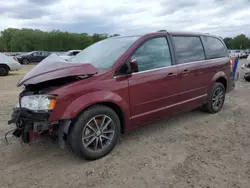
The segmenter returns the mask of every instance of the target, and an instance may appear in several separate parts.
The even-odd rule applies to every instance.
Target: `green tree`
[[[115,34],[109,35],[105,33],[96,33],[92,35],[85,33],[78,33],[62,32],[58,30],[54,30],[49,32],[41,31],[41,30],[25,28],[21,29],[8,28],[0,32],[0,51],[14,52],[18,51],[22,52],[26,52],[35,50],[58,51],[65,51],[75,49],[79,49],[81,50],[85,48],[94,43],[107,38],[112,37],[120,36],[119,34]],[[243,49],[250,48],[250,39],[243,34],[242,34],[233,38],[227,37],[223,39],[228,49]]]
[[[242,35],[239,35],[233,38],[232,45],[235,49],[245,49],[249,47],[249,38],[247,38],[244,34],[240,34]]]
[[[227,37],[223,39],[228,49],[232,49],[233,48],[232,41],[233,43],[233,39],[229,37]]]
[[[28,51],[38,50],[57,51],[65,51],[73,49],[83,49],[94,43],[104,39],[108,38],[108,34],[97,34],[89,35],[86,33],[76,33],[62,32],[58,30],[54,30],[50,32],[46,32],[39,30],[35,30],[27,28],[19,29],[8,28],[1,32],[0,39],[0,51],[6,51],[11,52],[18,51],[22,52],[23,51],[27,52]]]
[[[3,51],[5,51],[5,47],[3,38],[4,37],[0,36],[0,52]]]

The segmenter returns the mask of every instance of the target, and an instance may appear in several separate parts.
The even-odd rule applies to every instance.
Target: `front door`
[[[136,126],[148,123],[154,120],[162,118],[171,114],[176,110],[174,104],[178,103],[179,99],[178,94],[179,91],[178,86],[178,72],[177,67],[172,65],[172,62],[168,43],[166,37],[159,37],[155,38],[152,38],[148,40],[139,47],[133,54],[131,59],[136,59],[138,66],[139,72],[133,73],[129,80],[129,93],[130,97],[131,117],[131,122],[132,126]]]
[[[32,53],[32,54],[29,59],[31,63],[32,62],[36,62],[37,58],[39,54],[39,52],[36,52]]]

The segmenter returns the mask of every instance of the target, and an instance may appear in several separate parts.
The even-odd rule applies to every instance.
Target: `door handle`
[[[189,72],[189,70],[185,69],[186,70],[182,71],[182,74],[187,75]]]
[[[171,72],[167,74],[167,77],[173,77],[177,75],[178,74],[176,74],[172,72]]]

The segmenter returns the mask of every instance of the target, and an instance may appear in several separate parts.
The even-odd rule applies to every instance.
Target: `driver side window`
[[[35,52],[31,55],[35,56],[38,56],[38,52]]]
[[[136,59],[138,66],[139,72],[144,71],[160,68],[165,67],[171,66],[171,57],[169,47],[167,41],[165,37],[160,37],[152,39],[151,39],[147,41],[140,47],[136,50],[132,57],[132,59]]]

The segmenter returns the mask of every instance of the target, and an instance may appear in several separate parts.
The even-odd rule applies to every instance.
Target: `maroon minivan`
[[[21,137],[25,143],[31,143],[39,139],[40,135],[47,134],[59,140],[60,147],[64,148],[66,142],[77,155],[92,160],[100,158],[108,154],[115,146],[120,134],[157,120],[188,110],[201,107],[210,113],[215,113],[221,110],[225,98],[225,94],[234,88],[234,83],[232,77],[232,66],[227,49],[222,39],[208,34],[176,32],[168,32],[162,29],[161,31],[140,36],[134,36],[114,37],[95,43],[82,51],[68,62],[52,59],[40,63],[19,81],[18,86],[25,85],[24,89],[19,96],[19,102],[13,109],[12,118],[9,123],[16,123],[16,129],[13,133],[16,137]]]

